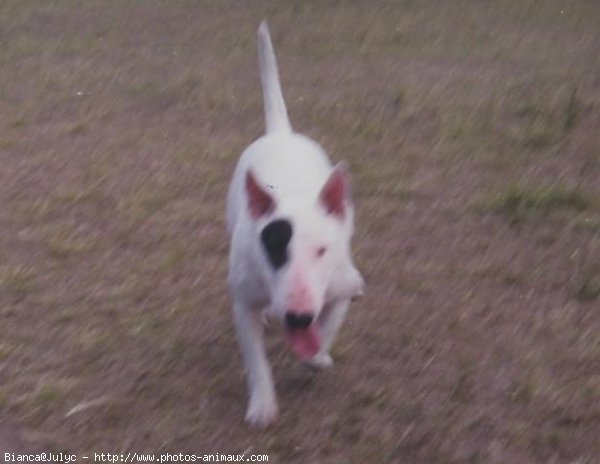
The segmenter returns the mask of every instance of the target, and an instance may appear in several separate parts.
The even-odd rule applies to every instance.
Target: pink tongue
[[[310,326],[305,329],[293,329],[295,330],[286,329],[286,336],[287,340],[295,354],[302,359],[307,359],[313,357],[318,353],[320,346],[319,339],[316,328],[314,326]]]

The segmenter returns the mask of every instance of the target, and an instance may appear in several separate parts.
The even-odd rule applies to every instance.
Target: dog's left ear
[[[248,198],[248,209],[253,219],[257,219],[271,212],[275,207],[275,200],[269,193],[262,188],[251,170],[248,170],[246,174],[246,190]]]
[[[328,179],[322,189],[319,196],[319,201],[324,207],[327,213],[337,216],[339,218],[344,218],[346,211],[346,203],[350,196],[350,186],[349,181],[348,166],[346,162],[342,161],[334,167]]]

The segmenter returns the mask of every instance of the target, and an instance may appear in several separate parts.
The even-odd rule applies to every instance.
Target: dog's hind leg
[[[278,411],[273,381],[271,371],[266,354],[263,337],[263,327],[260,312],[240,302],[235,302],[234,307],[235,324],[240,347],[245,364],[249,394],[249,403],[246,415],[246,421],[253,425],[265,426],[272,422],[276,419]]]
[[[325,308],[319,318],[318,322],[320,331],[321,345],[319,352],[312,358],[306,361],[306,364],[314,368],[321,369],[333,366],[333,361],[330,354],[330,350],[335,340],[335,338],[344,320],[349,307],[350,299],[342,299],[335,302],[330,306]]]

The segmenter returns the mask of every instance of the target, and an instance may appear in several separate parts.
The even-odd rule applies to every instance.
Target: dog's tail
[[[258,32],[259,40],[259,60],[260,74],[262,85],[265,110],[266,128],[266,133],[283,132],[292,132],[292,128],[288,116],[286,106],[284,101],[280,83],[276,60],[267,24],[264,19],[260,25]]]

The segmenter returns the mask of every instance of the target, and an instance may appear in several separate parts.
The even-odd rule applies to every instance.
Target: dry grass
[[[272,462],[594,463],[600,453],[599,304],[600,220],[600,87],[600,10],[590,1],[422,1],[217,3],[184,1],[84,2],[5,1],[0,6],[0,362],[0,413],[18,425],[31,447],[43,450],[268,453]],[[320,375],[305,370],[284,349],[276,326],[269,329],[268,345],[280,394],[282,417],[278,427],[262,432],[244,426],[245,387],[231,321],[226,285],[227,245],[223,216],[225,194],[232,169],[242,149],[264,129],[255,53],[255,30],[262,16],[269,18],[293,125],[321,142],[336,160],[350,161],[358,219],[355,244],[357,260],[368,281],[368,296],[354,307],[336,348],[337,367]]]

